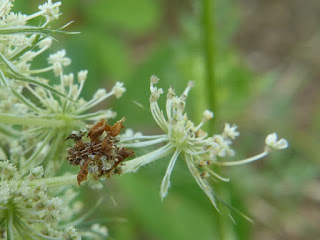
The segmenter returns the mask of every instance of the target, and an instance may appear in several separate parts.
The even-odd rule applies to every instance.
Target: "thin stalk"
[[[214,18],[213,14],[214,4],[214,0],[202,0],[203,5],[202,8],[202,13],[203,35],[204,52],[205,62],[205,85],[207,101],[207,106],[210,110],[214,112],[216,117],[217,106],[216,101],[216,90],[215,67],[215,56],[214,58],[215,51],[214,47],[215,45],[214,36],[215,38],[214,31]],[[211,126],[211,130],[213,130]]]
[[[214,58],[215,50],[215,39],[214,16],[214,0],[202,0],[202,29],[204,50],[205,66],[205,78],[206,104],[210,110],[215,113],[215,119],[217,115],[217,110],[216,95],[217,91],[216,87],[215,68],[215,56]],[[224,215],[223,213],[217,213],[216,221],[217,225],[218,235],[217,239],[222,240],[231,240],[236,238],[233,226]],[[224,197],[230,197],[229,191],[224,187],[226,186],[221,187],[218,183],[215,187],[216,192]],[[212,121],[208,129],[210,133],[213,133],[214,126]],[[219,174],[220,170],[215,173]]]
[[[78,184],[77,179],[77,174],[71,174],[73,175],[69,175],[56,177],[47,178],[37,179],[34,180],[29,182],[29,185],[34,185],[39,183],[43,183],[49,188],[54,187],[58,187],[72,185],[76,185]]]
[[[33,126],[43,127],[56,128],[63,127],[66,125],[65,121],[61,120],[51,119],[47,119],[32,117],[22,117],[11,115],[4,114],[0,114],[0,124],[10,124],[14,125]]]
[[[14,240],[13,225],[13,216],[11,210],[8,214],[7,225],[7,239],[10,240]]]

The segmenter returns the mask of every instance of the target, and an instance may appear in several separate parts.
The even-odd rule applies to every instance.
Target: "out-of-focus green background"
[[[231,212],[237,223],[228,227],[228,239],[298,239],[320,239],[320,180],[319,175],[320,147],[320,94],[320,53],[320,2],[316,0],[303,1],[295,0],[240,0],[215,0],[215,7],[211,10],[215,20],[215,65],[217,105],[214,127],[217,133],[221,132],[225,122],[236,123],[241,133],[234,146],[237,152],[235,159],[251,156],[263,149],[265,135],[274,131],[288,139],[290,146],[287,150],[274,153],[265,159],[249,165],[221,170],[223,175],[231,177],[231,184],[216,183],[230,193],[228,197],[234,207],[249,215],[256,223],[251,223]],[[149,78],[153,73],[161,79],[160,85],[166,90],[172,84],[178,92],[183,90],[188,80],[195,80],[196,85],[187,102],[189,116],[197,122],[205,109],[201,83],[205,76],[205,64],[203,40],[203,25],[201,21],[202,1],[190,0],[70,0],[62,2],[60,24],[76,20],[67,30],[80,31],[80,35],[55,36],[58,41],[51,50],[65,48],[73,63],[67,70],[74,72],[88,68],[89,74],[84,93],[84,98],[90,98],[97,88],[105,87],[110,90],[116,81],[124,82],[128,92],[120,99],[101,104],[101,108],[111,107],[118,113],[118,117],[127,116],[126,126],[145,133],[159,133],[158,129],[152,119],[148,108]],[[158,240],[219,239],[217,232],[217,213],[201,190],[197,186],[183,162],[177,162],[171,180],[172,186],[168,196],[162,203],[159,196],[159,187],[169,159],[164,159],[145,167],[135,174],[119,176],[107,180],[103,190],[91,190],[82,186],[80,190],[87,210],[101,197],[105,198],[102,205],[87,221],[97,219],[109,228],[111,239],[153,239]],[[16,8],[31,14],[43,0],[28,1],[16,0]]]

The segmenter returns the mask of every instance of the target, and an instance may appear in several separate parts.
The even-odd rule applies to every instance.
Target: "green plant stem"
[[[30,126],[47,127],[56,128],[63,127],[66,125],[65,121],[61,120],[49,119],[38,118],[22,117],[11,115],[4,114],[0,114],[0,124],[8,124],[17,125]]]
[[[216,103],[216,86],[215,71],[214,66],[215,68],[214,45],[215,47],[214,36],[213,12],[214,6],[214,0],[203,0],[202,16],[203,26],[203,42],[204,46],[205,66],[205,80],[206,86],[205,88],[207,100],[207,107],[212,111],[214,111],[216,117],[217,106]],[[210,130],[213,130],[213,125],[211,124]]]
[[[214,58],[215,50],[214,48],[215,44],[214,37],[215,39],[214,24],[214,0],[202,0],[202,18],[203,40],[204,47],[205,69],[206,102],[209,109],[215,113],[215,119],[217,115],[216,93],[217,91],[216,87],[215,70],[215,56]],[[217,217],[216,219],[218,235],[217,239],[222,240],[229,240],[236,239],[232,223],[226,217],[223,213],[217,213]],[[231,197],[227,189],[219,184],[215,185],[215,191],[224,198],[225,197]],[[214,126],[212,122],[209,127],[209,132],[213,132]],[[219,169],[214,170],[219,174]]]
[[[37,184],[39,183],[43,183],[49,188],[54,187],[58,187],[72,185],[76,185],[78,184],[77,179],[77,174],[74,174],[70,175],[56,177],[46,178],[36,179],[30,182],[29,185]]]

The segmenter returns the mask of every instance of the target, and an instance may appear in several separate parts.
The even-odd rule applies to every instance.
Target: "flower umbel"
[[[13,164],[8,161],[0,161],[0,171],[1,175],[0,188],[0,223],[6,225],[6,235],[7,239],[15,239],[19,236],[23,239],[80,239],[80,237],[72,226],[74,238],[70,238],[70,229],[59,230],[59,216],[62,209],[62,201],[56,197],[53,198],[49,196],[46,185],[41,182],[43,174],[43,167],[37,167],[32,169],[29,175],[26,179],[22,178],[17,169]]]
[[[193,82],[189,82],[182,95],[176,96],[175,92],[172,88],[168,89],[165,112],[160,108],[157,101],[164,90],[155,86],[159,80],[156,76],[152,76],[150,82],[150,108],[153,119],[165,134],[154,136],[133,135],[125,134],[120,138],[121,143],[126,147],[138,148],[162,143],[166,144],[154,151],[136,158],[132,160],[126,161],[122,169],[124,173],[137,171],[140,167],[163,157],[171,155],[171,159],[168,166],[160,188],[160,195],[162,199],[167,195],[170,184],[170,177],[175,164],[178,158],[184,160],[191,174],[199,186],[205,193],[215,207],[219,211],[216,200],[215,194],[208,181],[208,177],[212,177],[224,181],[230,180],[217,174],[214,170],[214,165],[238,165],[257,160],[267,155],[271,149],[282,149],[287,147],[287,142],[283,139],[277,142],[275,136],[267,137],[265,151],[253,157],[239,161],[229,162],[221,162],[218,157],[233,156],[234,152],[230,146],[232,142],[240,133],[236,131],[237,126],[226,123],[223,133],[214,135],[211,137],[201,129],[202,125],[213,117],[213,113],[208,110],[204,110],[202,121],[197,125],[188,119],[187,115],[184,111],[188,94],[193,85]]]
[[[60,16],[59,7],[62,3],[49,0],[39,7],[39,11],[29,15],[11,12],[12,1],[0,1],[0,97],[0,129],[4,123],[5,127],[10,134],[15,137],[15,142],[6,137],[3,141],[12,146],[9,157],[11,161],[17,163],[17,167],[22,169],[24,175],[32,168],[40,164],[45,165],[49,164],[52,169],[58,170],[63,162],[65,152],[56,149],[66,149],[67,145],[63,140],[74,128],[84,128],[88,121],[96,121],[102,118],[112,118],[117,114],[108,108],[92,113],[88,113],[93,107],[112,96],[119,98],[126,91],[122,83],[117,82],[113,88],[108,92],[104,89],[99,89],[90,100],[85,100],[81,96],[88,74],[87,70],[79,71],[76,76],[72,73],[66,73],[64,68],[72,63],[64,49],[49,55],[47,67],[37,68],[32,64],[34,59],[49,49],[52,43],[51,33],[62,31],[50,29],[51,22]],[[57,79],[57,85],[50,84],[49,79],[43,78],[41,74],[52,71]],[[39,27],[29,25],[29,20],[44,17],[46,21]],[[15,128],[11,125],[19,125],[20,129]],[[20,152],[24,153],[22,158]]]

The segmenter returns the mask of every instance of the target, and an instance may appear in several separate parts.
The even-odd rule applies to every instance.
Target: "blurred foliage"
[[[234,0],[216,1],[214,12],[216,23],[216,67],[218,106],[216,114],[216,131],[222,131],[224,122],[237,123],[242,136],[236,143],[237,158],[249,156],[259,151],[263,146],[264,137],[270,132],[276,130],[280,136],[286,137],[290,144],[289,150],[282,153],[276,153],[260,162],[247,166],[223,170],[223,174],[231,177],[231,183],[228,183],[232,205],[251,216],[257,222],[253,225],[232,212],[237,223],[234,227],[237,239],[307,239],[306,236],[317,236],[319,230],[312,225],[312,221],[320,216],[309,218],[305,215],[304,204],[319,204],[320,198],[312,197],[320,190],[313,187],[319,185],[319,128],[320,112],[316,110],[309,118],[300,120],[307,128],[301,128],[295,116],[298,89],[306,79],[295,75],[295,72],[285,79],[282,71],[278,69],[262,74],[255,73],[246,62],[232,41],[239,28],[239,20],[242,15]],[[179,91],[183,90],[188,80],[195,80],[196,86],[191,92],[187,103],[191,118],[199,120],[204,107],[203,89],[204,67],[202,31],[200,21],[201,1],[121,0],[117,1],[89,0],[69,0],[62,3],[63,20],[76,20],[67,30],[82,32],[75,36],[57,36],[57,48],[66,48],[68,55],[73,59],[72,71],[89,69],[89,79],[85,88],[85,97],[91,96],[97,88],[105,87],[109,90],[115,81],[124,81],[127,89],[126,95],[118,101],[106,103],[118,112],[118,117],[127,116],[126,126],[145,133],[157,132],[149,111],[149,77],[154,74],[160,77],[162,88],[167,89],[171,84]],[[93,200],[101,196],[106,199],[94,217],[106,222],[113,239],[217,239],[216,218],[217,213],[205,196],[198,188],[183,163],[178,162],[172,177],[172,185],[169,196],[162,203],[159,196],[160,184],[167,165],[165,160],[146,167],[135,174],[117,177],[106,181],[104,190],[94,191],[85,188],[81,190],[88,209]],[[38,0],[30,2],[17,0],[16,7],[34,8],[42,1]],[[320,97],[318,99],[313,109],[319,109]],[[118,218],[127,219],[123,222],[117,222]],[[116,205],[109,199],[115,197]]]

